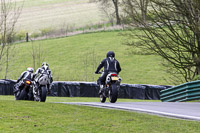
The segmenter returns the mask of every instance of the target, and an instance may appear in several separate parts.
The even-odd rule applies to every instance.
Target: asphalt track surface
[[[140,112],[148,113],[158,115],[164,116],[177,118],[184,119],[200,121],[200,103],[195,102],[119,102],[113,103],[105,102],[107,103],[93,102],[59,102],[65,104],[70,104],[84,106],[89,106],[102,108],[106,108],[117,109],[133,111]]]

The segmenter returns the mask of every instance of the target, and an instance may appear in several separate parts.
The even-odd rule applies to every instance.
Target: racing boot
[[[47,94],[50,94],[50,84],[47,84]]]
[[[39,87],[38,83],[35,83],[33,89],[34,91],[34,95],[38,95],[37,92],[38,94],[37,90],[38,92],[38,87]]]
[[[18,83],[14,85],[13,92],[15,96],[19,96],[20,92],[19,88],[19,84]]]
[[[100,87],[99,93],[97,94],[101,95],[103,93],[104,89],[104,85],[101,84]]]

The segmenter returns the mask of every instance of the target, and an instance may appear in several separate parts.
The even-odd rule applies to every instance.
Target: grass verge
[[[101,100],[97,97],[52,97],[48,96],[46,102],[52,103],[53,102],[98,102]],[[160,100],[148,100],[132,99],[124,99],[118,98],[117,102],[160,102]],[[14,100],[14,96],[10,95],[0,95],[0,100],[5,100],[12,101]]]
[[[0,96],[0,131],[5,132],[13,132],[17,133],[24,132],[62,132],[79,133],[77,132],[86,133],[103,133],[107,132],[112,133],[131,133],[129,132],[145,133],[149,132],[156,133],[186,133],[191,132],[196,133],[200,131],[199,122],[197,121],[191,121],[175,119],[168,118],[151,115],[140,113],[108,109],[81,106],[50,103],[43,103],[27,101],[16,101],[9,99],[15,97],[11,96]],[[72,98],[74,102],[76,98]]]

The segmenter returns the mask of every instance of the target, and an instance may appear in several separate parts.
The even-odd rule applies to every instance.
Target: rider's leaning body
[[[28,67],[27,70],[27,71],[22,72],[20,76],[17,80],[17,82],[14,87],[14,93],[18,92],[20,87],[23,86],[23,82],[22,81],[23,79],[27,79],[31,81],[33,81],[34,73],[33,75],[34,69],[32,67]]]
[[[43,62],[42,65],[42,67],[37,69],[34,75],[35,75],[36,81],[38,80],[41,74],[45,74],[49,75],[50,81],[49,85],[48,83],[47,86],[47,90],[49,93],[50,89],[50,85],[53,81],[52,73],[50,69],[49,68],[49,64],[47,62]]]
[[[113,51],[109,51],[108,53],[107,51],[107,55],[106,57],[108,58],[103,59],[100,64],[97,68],[95,72],[97,75],[101,69],[102,68],[104,67],[104,72],[99,78],[97,81],[97,84],[100,85],[100,86],[105,84],[106,77],[109,73],[110,72],[114,72],[118,74],[121,70],[120,64],[115,58],[115,53]]]

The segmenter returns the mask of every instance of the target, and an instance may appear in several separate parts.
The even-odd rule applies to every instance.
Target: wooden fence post
[[[26,42],[30,41],[29,40],[28,32],[27,34],[26,32],[26,36],[25,39],[26,37]]]

